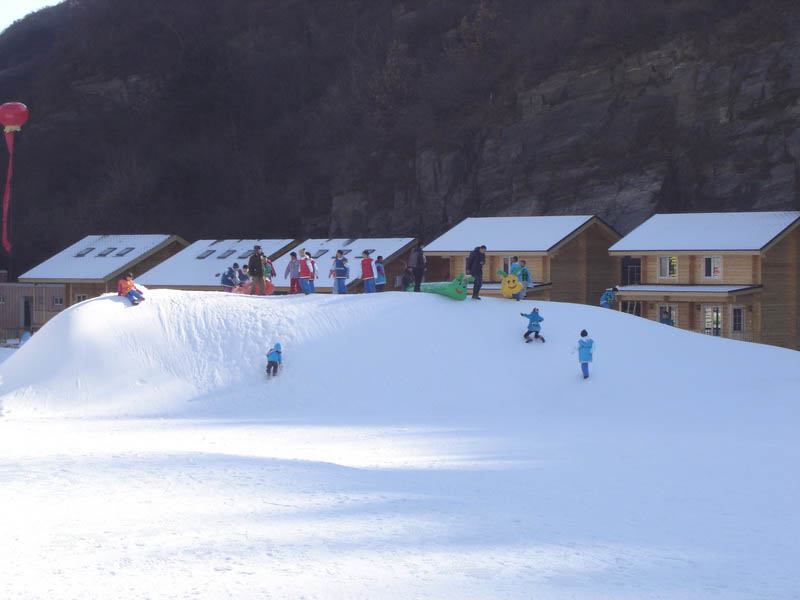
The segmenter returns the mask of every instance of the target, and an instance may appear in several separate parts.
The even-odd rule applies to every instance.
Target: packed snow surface
[[[800,352],[697,335],[610,310],[540,301],[545,343],[522,343],[532,302],[493,300],[456,302],[436,295],[405,293],[335,296],[249,297],[220,293],[152,291],[138,308],[113,295],[90,300],[64,311],[0,365],[0,519],[3,598],[289,598],[790,599],[800,590],[800,501],[797,387],[800,382]],[[582,379],[574,348],[583,327],[598,344],[589,380]],[[284,348],[284,370],[271,382],[263,374],[266,349],[278,340]]]

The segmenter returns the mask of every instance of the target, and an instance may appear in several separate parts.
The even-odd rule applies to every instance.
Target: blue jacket
[[[239,275],[237,270],[233,269],[233,267],[229,267],[221,277],[221,285],[230,287],[234,287],[239,285]]]
[[[281,347],[280,343],[276,343],[273,348],[268,351],[267,356],[267,360],[270,362],[276,362],[280,365],[282,363],[281,352]]]
[[[347,278],[348,274],[348,259],[344,258],[334,258],[333,262],[334,278]]]
[[[511,275],[512,274],[517,275],[521,268],[520,264],[517,262],[515,262],[510,265],[509,271]]]
[[[588,338],[581,338],[578,343],[579,358],[579,362],[592,362],[592,358],[593,348],[594,343],[592,339],[587,337]]]
[[[529,270],[527,266],[523,266],[518,269],[518,272],[511,272],[517,275],[518,279],[525,285],[525,282],[531,281],[531,278]]]
[[[244,273],[244,272],[241,268],[238,272],[238,275],[240,284],[243,284],[247,282],[250,278],[249,274]]]
[[[530,331],[537,332],[541,331],[540,323],[544,320],[538,312],[533,311],[529,314],[519,313],[523,316],[529,319],[528,330]]]
[[[600,300],[600,304],[606,303],[610,305],[614,303],[615,297],[613,290],[609,289],[604,292]]]
[[[376,285],[386,284],[386,278],[384,264],[376,262],[374,265],[376,273],[375,282]]]

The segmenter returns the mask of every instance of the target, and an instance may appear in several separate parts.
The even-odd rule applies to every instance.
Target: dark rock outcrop
[[[33,115],[18,140],[14,198],[15,269],[18,273],[87,233],[164,231],[187,237],[435,235],[467,216],[597,213],[624,233],[654,212],[800,209],[800,5],[793,2],[651,2],[565,0],[537,3],[521,0],[488,2],[357,0],[323,3],[296,0],[256,1],[71,0],[19,21],[0,36],[0,86],[6,99],[27,102]]]

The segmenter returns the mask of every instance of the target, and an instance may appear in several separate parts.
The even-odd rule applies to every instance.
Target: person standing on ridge
[[[534,308],[530,314],[520,313],[520,315],[529,319],[527,330],[523,337],[528,344],[533,340],[529,337],[532,332],[535,339],[540,339],[543,344],[545,341],[544,337],[540,335],[541,327],[540,323],[545,319],[539,315],[538,308]]]
[[[619,289],[615,286],[612,288],[606,289],[601,297],[600,302],[600,306],[604,308],[611,308],[611,306],[615,300],[615,293]]]
[[[300,266],[296,251],[292,251],[290,254],[290,260],[286,268],[284,277],[290,280],[290,285],[289,294],[297,294],[301,293],[299,278],[299,270]]]
[[[334,293],[341,294],[347,294],[347,289],[346,285],[347,277],[347,269],[348,261],[341,249],[337,251],[336,256],[333,261],[332,267],[334,283],[333,287]]]
[[[316,276],[316,263],[307,250],[303,249],[300,254],[304,257],[300,260],[299,275],[300,285],[303,292],[306,295],[315,293],[314,280]]]
[[[363,282],[364,289],[364,293],[375,293],[376,291],[373,265],[375,261],[369,255],[369,251],[365,250],[362,252],[361,269],[361,278]]]
[[[250,295],[266,295],[266,285],[265,272],[266,260],[260,245],[255,245],[253,254],[250,257],[248,263],[249,271],[252,281],[250,291]]]
[[[375,266],[376,274],[375,280],[376,292],[383,292],[385,288],[386,280],[386,276],[385,269],[382,256],[378,256],[375,262]]]
[[[471,275],[474,279],[473,284],[473,288],[472,299],[481,300],[479,294],[483,281],[483,274],[482,270],[486,260],[486,246],[482,245],[475,248],[470,254],[467,259],[466,266],[467,275]]]
[[[422,242],[417,242],[416,246],[409,252],[409,266],[412,270],[414,277],[414,291],[418,292],[422,291],[420,287],[426,266],[426,260],[424,255]]]
[[[520,281],[522,285],[522,290],[516,296],[521,299],[526,299],[527,295],[527,290],[531,282],[531,276],[525,260],[520,260],[520,268],[518,269],[518,273],[515,273]]]
[[[587,332],[585,329],[580,332],[581,337],[578,343],[577,349],[579,354],[579,359],[584,379],[589,378],[589,363],[592,362],[594,347],[594,341],[589,337]]]

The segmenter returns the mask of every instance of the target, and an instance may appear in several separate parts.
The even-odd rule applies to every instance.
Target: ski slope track
[[[269,297],[154,290],[139,307],[110,294],[65,310],[0,364],[0,513],[1,598],[535,598],[539,600],[790,600],[800,588],[800,456],[798,395],[800,352],[695,334],[606,309],[571,304],[487,299],[459,302],[429,294],[398,293]],[[583,380],[574,348],[584,327],[597,344],[589,380]],[[546,343],[523,343],[527,312],[539,306]],[[283,346],[284,368],[275,380],[264,376],[266,350],[277,341]]]

